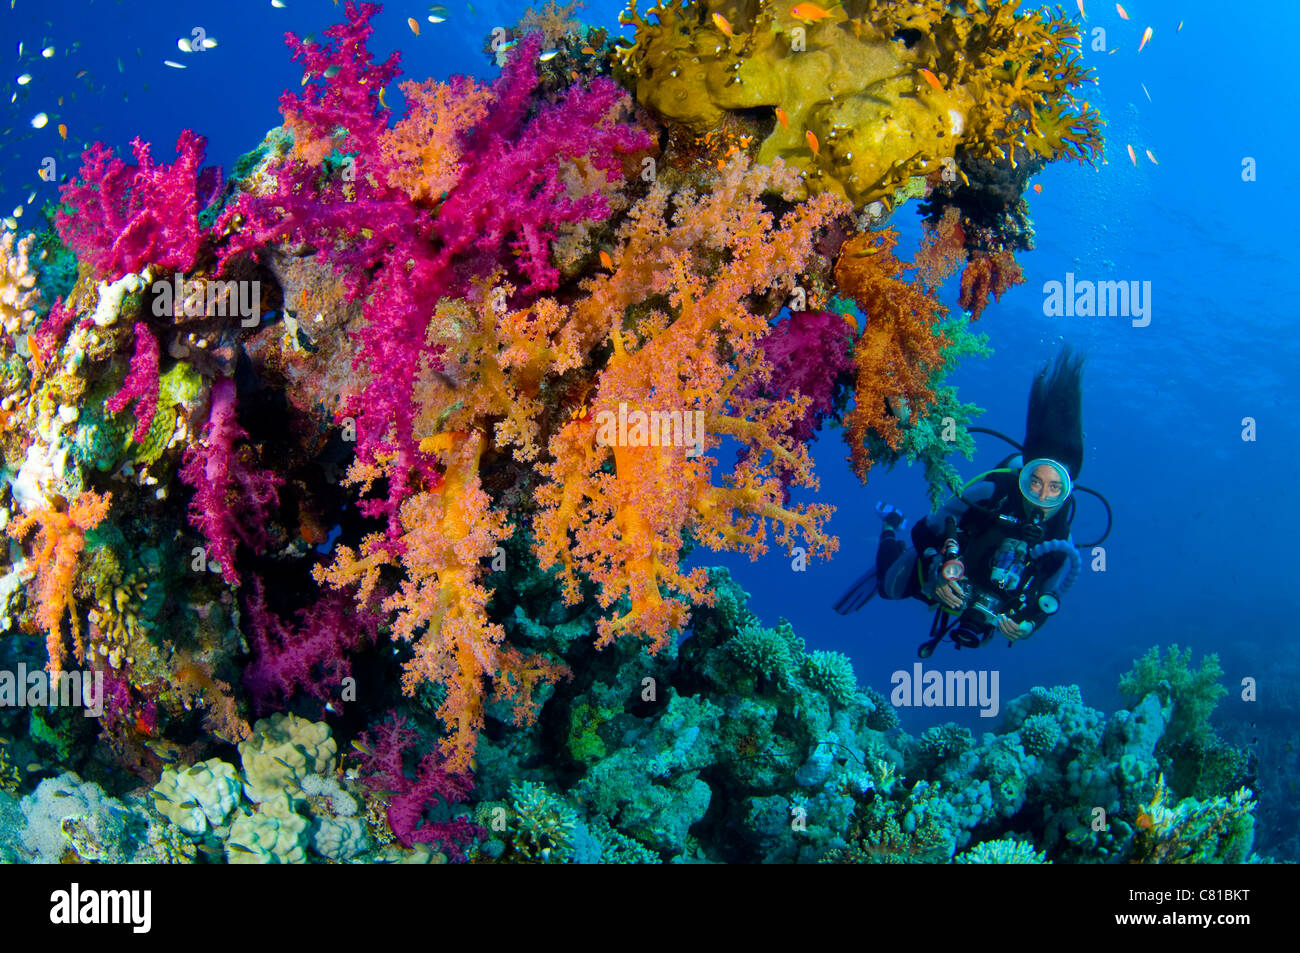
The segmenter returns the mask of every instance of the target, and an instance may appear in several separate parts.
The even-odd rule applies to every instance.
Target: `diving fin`
[[[841,615],[851,614],[861,609],[876,596],[878,591],[876,573],[876,568],[873,564],[870,569],[855,582],[833,606],[834,610]]]

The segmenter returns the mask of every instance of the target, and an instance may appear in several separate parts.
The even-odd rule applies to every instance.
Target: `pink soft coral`
[[[250,448],[235,446],[249,437],[237,421],[235,384],[231,379],[220,379],[213,385],[208,423],[204,427],[202,444],[193,444],[185,450],[180,478],[196,490],[190,505],[191,522],[207,536],[212,548],[212,554],[231,584],[239,585],[234,565],[238,538],[254,549],[267,543],[265,528],[272,512],[278,504],[278,488],[283,481],[278,475],[254,467],[249,458]]]
[[[406,726],[405,718],[397,717],[363,734],[355,745],[360,752],[362,779],[373,791],[387,791],[387,817],[390,828],[401,845],[409,849],[416,843],[437,845],[454,859],[465,860],[464,847],[485,833],[481,827],[462,817],[426,819],[426,810],[449,814],[450,805],[465,801],[474,788],[470,776],[447,771],[436,748],[420,757],[411,777],[406,765],[408,751],[416,747],[419,737],[415,730]]]
[[[95,144],[84,152],[81,177],[61,186],[61,200],[65,207],[56,214],[55,223],[63,242],[98,273],[114,275],[140,271],[148,263],[162,269],[185,270],[194,264],[204,233],[199,224],[200,192],[212,193],[211,173],[201,176],[200,171],[206,140],[188,129],[181,132],[176,143],[177,160],[169,166],[154,164],[149,145],[137,137],[131,143],[137,165],[127,165],[102,143]]]
[[[141,443],[147,434],[156,412],[159,387],[159,346],[157,340],[147,326],[141,322],[134,326],[135,347],[128,375],[121,389],[105,402],[106,409],[114,413],[120,413],[130,402],[135,401],[136,426],[132,438],[134,442]]]

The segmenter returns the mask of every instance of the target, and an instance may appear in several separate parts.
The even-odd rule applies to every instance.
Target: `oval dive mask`
[[[1068,498],[1072,490],[1072,480],[1065,466],[1058,462],[1047,458],[1038,458],[1029,461],[1022,467],[1019,477],[1019,486],[1021,494],[1030,505],[1047,510],[1047,516],[1053,515]]]

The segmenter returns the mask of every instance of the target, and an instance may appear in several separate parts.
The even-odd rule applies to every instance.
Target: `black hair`
[[[1064,464],[1072,479],[1076,479],[1083,463],[1082,382],[1083,356],[1075,353],[1067,342],[1062,348],[1053,363],[1045,364],[1035,376],[1029,396],[1023,455],[1025,461],[1038,458],[1049,458]]]

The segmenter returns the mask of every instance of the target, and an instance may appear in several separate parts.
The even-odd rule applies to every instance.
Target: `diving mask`
[[[1055,513],[1066,501],[1072,491],[1073,485],[1068,470],[1059,462],[1046,458],[1036,458],[1025,463],[1020,472],[1019,479],[1020,492],[1029,505],[1046,510],[1049,516]]]

